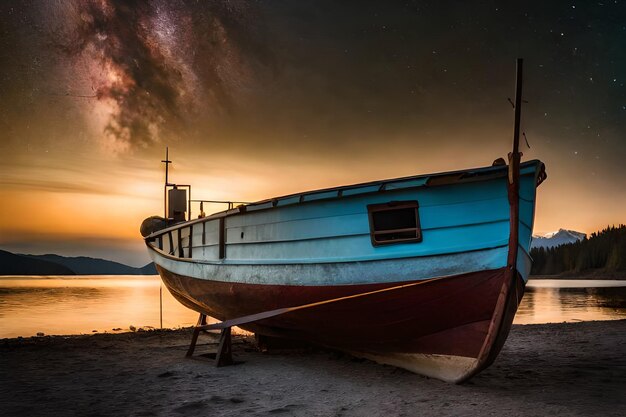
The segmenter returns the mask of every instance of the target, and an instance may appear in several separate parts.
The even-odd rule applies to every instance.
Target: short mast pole
[[[166,156],[165,160],[160,161],[165,164],[165,174],[164,195],[164,217],[166,225],[167,225],[168,221],[167,202],[167,187],[169,186],[168,173],[169,164],[173,162],[168,158],[168,147],[166,147]]]

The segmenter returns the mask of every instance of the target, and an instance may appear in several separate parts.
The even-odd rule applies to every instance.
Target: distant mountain
[[[586,237],[585,233],[564,229],[560,229],[556,232],[552,232],[541,236],[537,235],[533,235],[532,239],[531,248],[537,248],[541,247],[546,248],[551,248],[566,244],[573,243],[584,240]]]
[[[39,255],[26,255],[14,254],[4,251],[0,251],[0,275],[152,275],[157,273],[153,263],[149,263],[143,267],[137,268],[112,261],[97,258],[85,257],[66,257],[53,254]]]
[[[141,274],[144,275],[156,275],[158,274],[155,264],[152,262],[151,262],[146,265],[140,268],[138,268],[142,271]]]
[[[75,275],[74,271],[63,265],[45,260],[41,259],[33,259],[26,256],[14,254],[9,252],[0,250],[0,275]]]
[[[615,226],[609,226],[602,230],[591,234],[587,239],[578,240],[574,242],[546,248],[542,247],[531,248],[530,254],[533,259],[531,275],[554,275],[583,277],[593,279],[626,279],[626,225]],[[563,232],[561,236],[567,236]]]
[[[136,268],[112,261],[88,257],[65,257],[53,254],[47,254],[45,255],[21,255],[28,258],[35,259],[39,259],[63,265],[71,270],[76,274],[81,275],[131,275],[140,274],[140,268]]]

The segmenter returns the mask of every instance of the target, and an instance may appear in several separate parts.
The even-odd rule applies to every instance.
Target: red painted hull
[[[241,326],[245,329],[259,334],[304,340],[352,352],[377,356],[400,354],[443,355],[477,359],[476,363],[467,378],[492,363],[505,340],[519,302],[523,294],[523,281],[516,273],[512,280],[504,268],[430,280],[421,284],[295,311]],[[188,307],[221,320],[230,319],[280,308],[300,305],[397,286],[400,283],[332,286],[295,286],[228,283],[191,278],[174,274],[157,266],[165,284],[176,299]]]

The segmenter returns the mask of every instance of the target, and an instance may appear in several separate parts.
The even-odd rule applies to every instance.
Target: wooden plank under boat
[[[385,180],[283,196],[245,205],[157,231],[145,237],[149,253],[166,287],[176,299],[189,308],[260,335],[309,341],[450,382],[462,382],[491,364],[504,344],[532,266],[529,253],[534,219],[537,186],[546,178],[544,164],[537,159],[519,164],[519,108],[521,97],[518,93],[514,150],[509,157],[509,165],[498,164],[482,168]]]

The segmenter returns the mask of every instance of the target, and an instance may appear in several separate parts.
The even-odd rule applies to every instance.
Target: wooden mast
[[[521,297],[519,293],[519,273],[517,269],[517,264],[519,240],[519,186],[521,153],[519,151],[519,139],[521,119],[523,59],[517,58],[517,64],[516,85],[514,135],[512,152],[507,155],[509,160],[507,190],[509,203],[510,231],[508,246],[507,265],[505,269],[504,283],[501,289],[487,335],[477,359],[476,367],[463,379],[466,380],[491,364],[495,359],[506,339]]]
[[[514,108],[515,114],[513,144],[513,149],[509,156],[509,170],[508,174],[509,180],[509,184],[510,224],[509,255],[508,260],[508,268],[513,270],[516,274],[517,254],[518,254],[519,218],[519,189],[520,167],[521,154],[519,151],[519,142],[521,118],[522,92],[523,68],[523,58],[517,58],[515,107]]]

